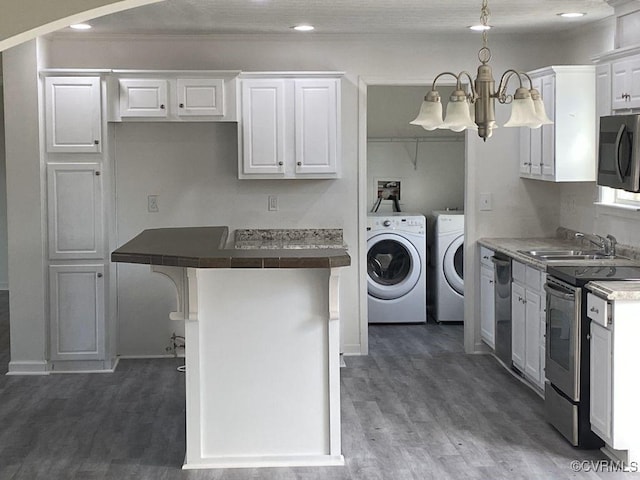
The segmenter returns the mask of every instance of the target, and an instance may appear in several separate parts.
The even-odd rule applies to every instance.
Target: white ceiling
[[[305,35],[291,30],[291,26],[301,23],[310,23],[316,27],[315,32],[306,35],[327,34],[414,34],[458,32],[473,24],[479,23],[481,0],[184,0],[165,0],[165,1],[99,18],[90,22],[94,27],[92,32],[104,34],[221,34],[282,33],[289,32],[293,35]],[[488,0],[491,13],[490,23],[496,33],[550,33],[595,21],[613,14],[613,10],[605,0]],[[587,15],[579,19],[565,20],[556,14],[569,11],[583,12]]]

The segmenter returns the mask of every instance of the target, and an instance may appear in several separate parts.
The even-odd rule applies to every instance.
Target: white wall
[[[211,218],[211,223],[248,227],[342,227],[355,264],[344,272],[341,296],[344,316],[342,342],[346,352],[358,352],[360,348],[359,295],[365,291],[358,262],[360,256],[358,211],[369,206],[358,204],[358,78],[415,78],[429,81],[442,70],[474,69],[479,36],[466,33],[450,37],[358,37],[290,36],[151,37],[103,38],[83,36],[53,38],[49,66],[75,68],[236,69],[248,71],[275,70],[341,70],[346,72],[342,91],[343,177],[333,181],[236,181],[234,155],[216,144],[217,157],[209,157],[220,169],[223,195],[213,197],[194,175],[180,169],[180,181],[173,184],[169,174],[178,168],[168,152],[159,152],[157,165],[151,157],[136,157],[127,165],[116,159],[119,168],[130,168],[136,185],[119,184],[118,197],[125,207],[119,209],[119,241],[124,240],[150,225],[188,224]],[[466,167],[467,197],[467,222],[468,248],[474,248],[478,236],[519,235],[523,226],[531,235],[545,235],[557,226],[557,209],[549,210],[557,194],[555,186],[520,180],[517,173],[517,132],[500,128],[485,145],[474,137],[467,140],[469,155]],[[494,35],[490,39],[496,76],[506,68],[529,69],[562,62],[567,56],[563,42],[527,37]],[[151,354],[164,352],[166,337],[173,327],[165,317],[165,305],[150,307],[162,295],[150,296],[146,308],[131,302],[131,331],[122,332],[121,341],[128,353]],[[25,244],[10,243],[10,274],[12,257],[16,268],[25,269],[24,259],[33,262],[42,257],[42,232],[34,221],[14,235],[30,240]],[[480,214],[476,210],[477,196],[482,192],[493,192],[494,211]],[[42,345],[37,336],[16,347],[23,356],[37,357]],[[144,214],[148,193],[160,194],[160,212],[156,218]],[[19,317],[33,309],[44,310],[44,297],[31,297],[31,306],[22,304],[12,315]],[[151,145],[175,131],[153,132],[154,125],[139,128],[134,137],[151,134]],[[275,192],[281,195],[281,211],[270,215],[266,212],[266,196]],[[206,150],[207,145],[182,142],[186,149],[178,154],[182,163],[194,152]],[[45,316],[39,313],[30,328],[25,322],[25,330],[46,331]],[[34,180],[8,172],[9,184],[28,185]],[[13,129],[22,124],[14,118],[23,114],[14,107],[6,112]],[[121,152],[136,151],[135,138],[117,147]],[[123,270],[120,281],[126,282],[143,273]],[[32,203],[25,211],[35,220],[40,214]],[[194,134],[175,125],[169,125],[186,138]],[[470,317],[474,317],[475,295],[469,294]],[[146,342],[151,328],[159,331],[153,342]],[[205,159],[196,160],[196,171],[203,173]],[[11,200],[23,194],[9,192],[11,220]],[[130,134],[126,126],[120,133],[121,139]],[[143,289],[148,292],[154,290],[150,283]],[[470,263],[467,271],[473,274],[474,265]],[[17,96],[25,92],[18,90],[12,93]],[[123,180],[122,172],[118,171],[118,179]],[[223,165],[216,164],[224,156]],[[28,56],[35,52],[21,52]]]
[[[0,290],[8,290],[8,264],[7,223],[6,184],[6,169],[5,146],[4,111],[3,87],[2,72],[2,57],[0,53]]]

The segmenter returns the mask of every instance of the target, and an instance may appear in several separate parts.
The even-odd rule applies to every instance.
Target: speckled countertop
[[[596,281],[587,283],[586,287],[598,296],[607,300],[640,300],[640,281]]]
[[[574,240],[575,231],[560,227],[557,231],[557,237],[531,238],[484,238],[477,240],[479,244],[497,252],[502,253],[520,262],[534,267],[545,272],[548,265],[558,266],[563,265],[575,265],[577,261],[581,265],[599,265],[636,266],[640,265],[640,251],[635,248],[619,244],[616,249],[617,257],[613,259],[579,260],[557,260],[549,261],[541,260],[520,252],[520,251],[537,250],[579,249],[584,250],[595,250],[594,246],[585,241]]]
[[[330,268],[350,265],[351,260],[345,248],[307,248],[287,249],[263,248],[245,249],[225,248],[229,229],[224,226],[205,227],[162,228],[145,230],[111,254],[111,261],[116,262],[200,268]]]
[[[234,233],[234,241],[233,248],[240,249],[342,249],[347,248],[344,244],[342,229],[237,229]]]

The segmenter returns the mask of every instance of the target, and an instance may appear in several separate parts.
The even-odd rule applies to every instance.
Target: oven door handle
[[[574,300],[575,298],[575,293],[567,293],[554,287],[548,283],[545,283],[544,286],[545,291],[549,294],[563,299],[566,300]]]

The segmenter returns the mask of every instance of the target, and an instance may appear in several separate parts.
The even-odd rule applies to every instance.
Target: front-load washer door
[[[367,259],[367,267],[368,275],[367,279],[369,295],[384,300],[390,300],[402,297],[408,293],[414,288],[420,277],[422,268],[419,253],[413,244],[403,236],[391,233],[382,233],[369,239],[367,245],[368,250]]]
[[[461,295],[465,294],[464,293],[463,266],[464,260],[463,254],[464,252],[464,234],[461,234],[450,243],[444,255],[442,266],[445,278],[452,289]]]

